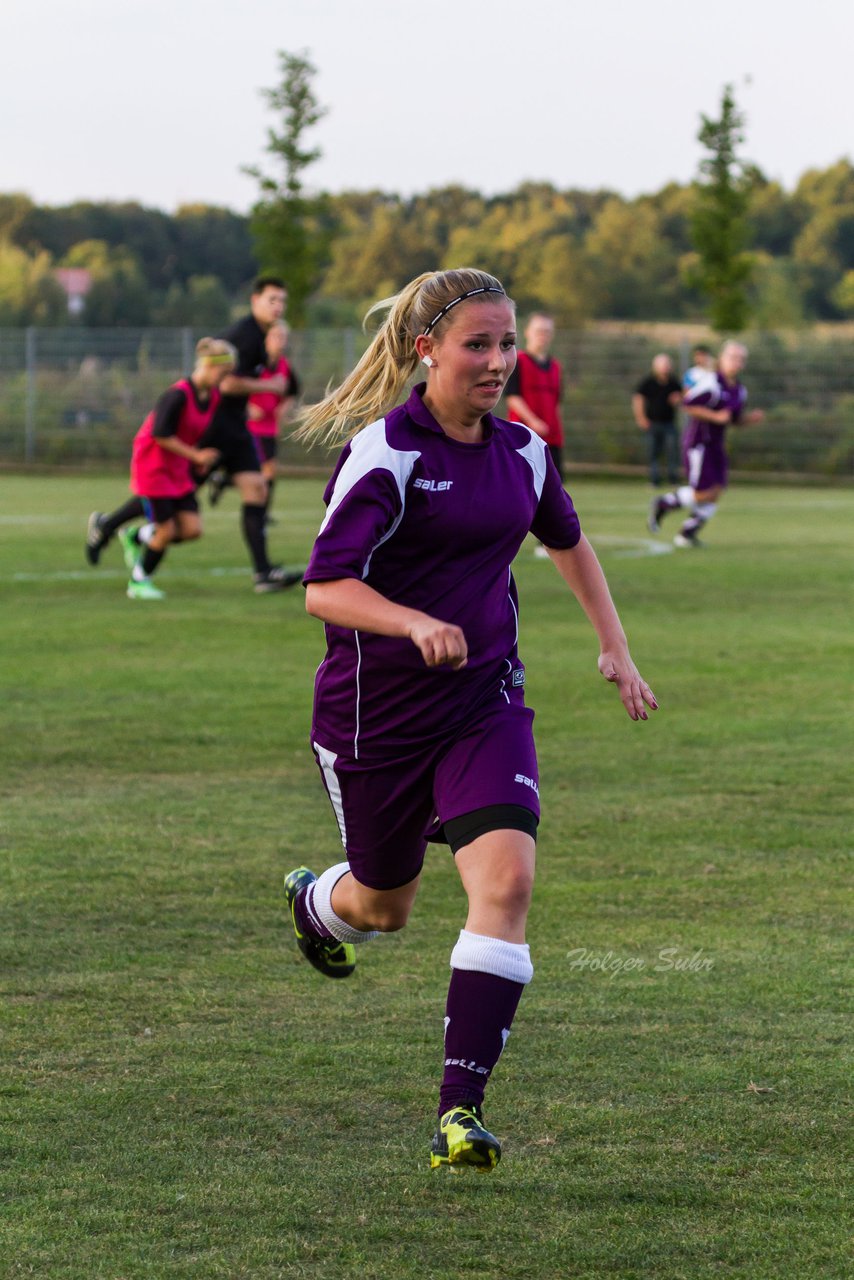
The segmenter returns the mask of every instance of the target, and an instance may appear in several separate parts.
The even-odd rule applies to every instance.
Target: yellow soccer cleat
[[[438,1128],[432,1140],[430,1163],[433,1169],[446,1166],[457,1173],[468,1166],[486,1174],[494,1169],[501,1157],[501,1145],[497,1138],[483,1126],[481,1109],[478,1105],[463,1103],[445,1112],[440,1119]]]

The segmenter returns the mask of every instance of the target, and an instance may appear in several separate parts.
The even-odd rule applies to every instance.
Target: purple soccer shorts
[[[540,813],[537,763],[533,732],[534,712],[515,700],[502,700],[481,709],[469,724],[450,739],[426,745],[383,761],[348,759],[313,743],[313,748],[338,824],[352,873],[361,884],[380,891],[397,888],[412,881],[421,871],[428,841],[443,842],[442,823],[488,806],[513,805],[528,809],[538,818]]]

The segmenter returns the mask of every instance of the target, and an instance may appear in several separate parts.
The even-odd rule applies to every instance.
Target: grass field
[[[550,566],[524,552],[517,565],[530,701],[536,709],[544,810],[530,939],[536,972],[488,1095],[487,1120],[504,1142],[504,1160],[491,1178],[428,1171],[449,953],[463,918],[463,898],[446,850],[433,848],[410,927],[367,948],[351,981],[327,983],[299,958],[282,911],[281,873],[303,860],[318,869],[341,856],[334,824],[307,748],[312,676],[322,651],[321,628],[303,613],[301,591],[257,598],[250,589],[233,496],[206,518],[208,537],[166,559],[161,604],[127,601],[117,545],[96,571],[81,556],[86,514],[122,498],[122,479],[0,477],[0,868],[0,1100],[0,1276],[127,1280],[146,1277],[560,1278],[847,1277],[843,1204],[848,956],[843,883],[852,841],[851,561],[854,491],[735,488],[724,500],[703,552],[650,555],[641,485],[580,482],[573,495],[600,553],[640,665],[662,704],[648,723],[632,724],[596,670],[594,636]],[[319,517],[321,481],[283,484],[272,548],[289,563],[305,559]]]

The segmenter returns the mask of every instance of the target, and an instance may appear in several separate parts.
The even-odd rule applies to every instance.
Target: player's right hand
[[[196,466],[204,470],[211,468],[219,461],[220,455],[219,449],[211,448],[204,448],[196,451],[193,461]]]
[[[427,666],[432,667],[446,665],[458,670],[467,664],[467,647],[464,635],[460,627],[426,616],[412,624],[409,633],[409,637],[419,650]]]

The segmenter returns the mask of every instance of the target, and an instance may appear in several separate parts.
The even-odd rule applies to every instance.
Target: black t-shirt
[[[154,421],[152,427],[152,436],[161,438],[177,435],[181,417],[186,404],[186,394],[183,388],[174,385],[163,393],[156,403]],[[208,403],[208,396],[203,397],[193,382],[188,379],[197,408],[204,409]]]
[[[230,342],[238,351],[238,363],[233,373],[238,377],[256,378],[267,365],[267,354],[265,344],[265,333],[251,313],[238,321],[219,336]],[[223,394],[216,415],[216,425],[226,422],[245,427],[248,396]]]
[[[668,402],[669,398],[675,391],[681,395],[682,389],[680,383],[672,376],[663,384],[654,375],[650,374],[637,385],[634,393],[643,397],[645,414],[652,422],[671,423],[675,421],[676,406]]]

